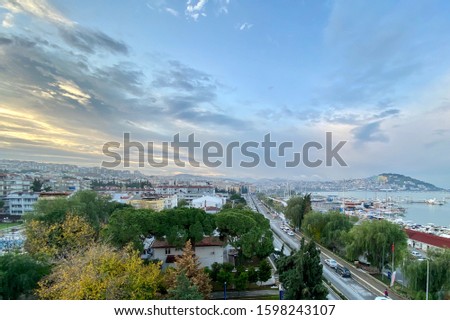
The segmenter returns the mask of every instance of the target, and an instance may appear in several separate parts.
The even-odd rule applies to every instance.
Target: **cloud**
[[[218,1],[219,5],[219,13],[229,14],[228,13],[228,7],[231,1],[229,0],[220,0]]]
[[[110,37],[102,32],[79,27],[75,28],[59,28],[59,31],[64,41],[68,44],[84,52],[92,54],[97,49],[108,51],[118,54],[128,54],[128,48],[126,44],[121,41],[118,41]]]
[[[367,142],[388,142],[389,140],[385,132],[381,130],[380,126],[382,122],[380,121],[377,121],[366,124],[357,127],[351,131],[357,143],[358,142],[364,143]]]
[[[167,7],[166,6],[165,11],[176,17],[179,16],[179,12],[174,9],[170,8],[171,7]]]
[[[245,22],[239,25],[239,29],[240,31],[247,30],[251,29],[253,26],[254,25],[247,22]]]
[[[14,16],[10,13],[6,13],[6,14],[2,22],[2,26],[5,28],[11,28],[13,25],[13,20]]]
[[[197,0],[199,1],[192,0],[188,0],[187,2],[187,6],[185,12],[186,15],[196,21],[201,16],[206,16],[205,9],[206,3],[207,5],[208,0]]]
[[[62,25],[69,26],[73,26],[75,23],[65,17],[57,10],[53,7],[45,0],[5,0],[0,6],[8,10],[13,13],[26,13],[41,19]]]

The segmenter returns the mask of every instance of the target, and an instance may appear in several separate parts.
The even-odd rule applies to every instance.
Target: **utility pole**
[[[426,300],[428,300],[429,294],[429,258],[427,258],[427,272],[426,287]]]

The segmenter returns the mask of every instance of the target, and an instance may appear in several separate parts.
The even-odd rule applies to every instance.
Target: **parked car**
[[[343,277],[345,278],[349,278],[351,277],[351,273],[350,273],[349,269],[348,269],[345,267],[341,265],[337,265],[336,269],[336,273],[337,273]]]
[[[337,265],[337,262],[333,259],[325,259],[324,262],[325,260],[325,264],[334,269],[336,269]]]
[[[420,252],[416,251],[411,251],[411,253],[414,257],[419,258],[423,258],[422,254]]]

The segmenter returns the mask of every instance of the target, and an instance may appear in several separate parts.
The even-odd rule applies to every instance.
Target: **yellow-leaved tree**
[[[202,295],[204,299],[208,299],[212,289],[211,279],[205,271],[205,268],[201,267],[200,263],[193,250],[189,239],[186,243],[181,256],[176,258],[175,268],[167,268],[165,275],[165,282],[169,292],[177,288],[179,280],[185,277],[188,279],[191,285],[197,288]]]
[[[61,222],[50,223],[39,220],[31,220],[26,223],[26,238],[25,249],[31,254],[41,254],[56,258],[64,258],[74,249],[78,250],[93,245],[95,238],[95,231],[91,225],[82,217],[76,214],[71,213],[67,213],[63,221]]]
[[[127,299],[131,300],[158,299],[158,290],[161,281],[160,264],[144,264],[137,251],[133,251],[130,247],[119,250],[115,249],[109,245],[96,243],[85,251],[72,251],[66,259],[59,260],[50,274],[39,282],[39,287],[36,292],[41,299],[88,300],[112,300]]]

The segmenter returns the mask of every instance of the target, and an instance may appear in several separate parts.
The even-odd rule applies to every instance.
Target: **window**
[[[165,248],[165,254],[170,254],[171,253],[171,249],[169,248]]]

